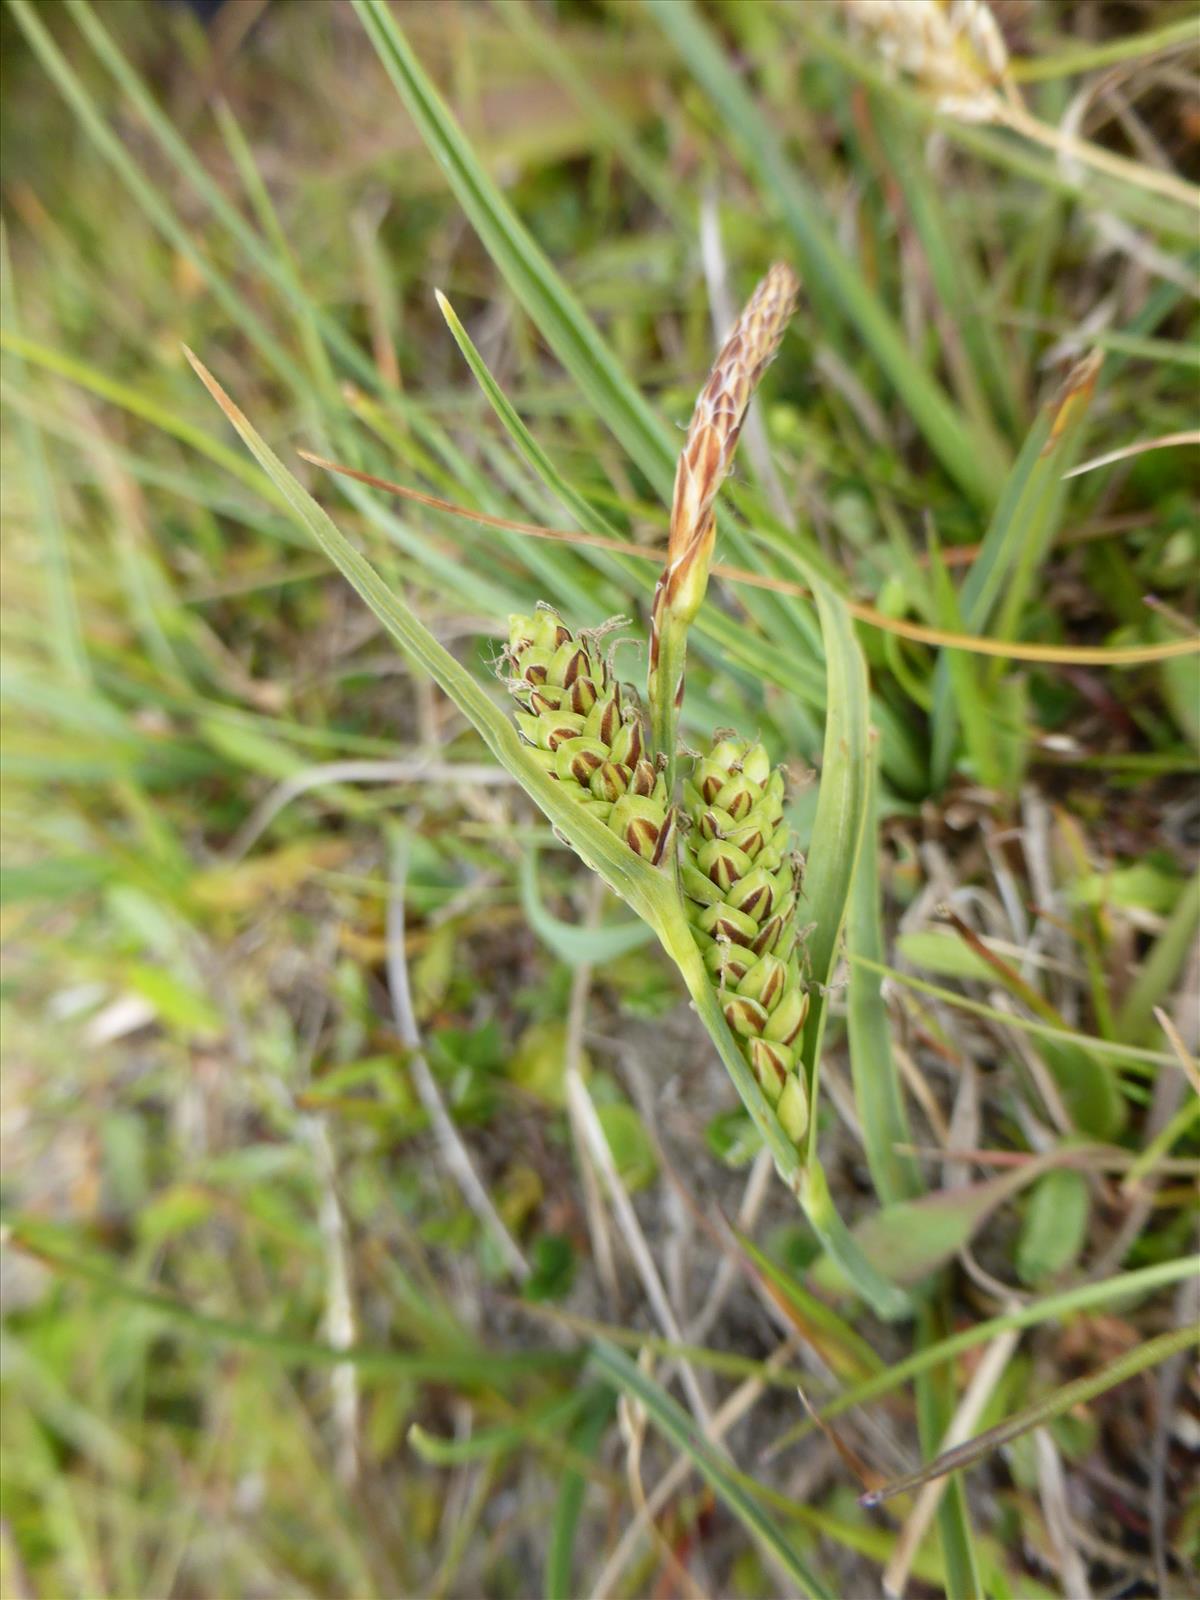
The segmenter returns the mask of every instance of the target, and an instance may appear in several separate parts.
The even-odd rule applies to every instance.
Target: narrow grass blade
[[[1154,1007],[1163,1001],[1181,968],[1200,922],[1200,873],[1182,887],[1178,900],[1162,931],[1145,957],[1117,1015],[1116,1030],[1119,1040],[1133,1044],[1148,1032],[1152,1024]]]
[[[0,347],[44,370],[55,374],[149,424],[207,458],[278,506],[285,504],[275,490],[237,453],[202,429],[169,411],[156,400],[71,355],[26,338],[11,324],[0,331]]]
[[[564,1351],[530,1350],[511,1353],[467,1349],[430,1352],[331,1346],[203,1313],[165,1293],[130,1282],[94,1260],[62,1247],[54,1231],[41,1222],[16,1218],[9,1221],[9,1242],[59,1273],[89,1283],[99,1291],[161,1317],[175,1330],[207,1341],[259,1349],[284,1365],[325,1367],[348,1363],[364,1371],[423,1381],[502,1387],[509,1378],[577,1364],[579,1356]]]
[[[898,1389],[908,1382],[1009,1330],[1063,1321],[1075,1314],[1145,1296],[1196,1275],[1199,1269],[1194,1259],[1184,1257],[1143,1268],[1041,1298],[1015,1310],[978,1323],[960,1332],[922,1343],[914,1353],[875,1375],[853,1383],[821,1408],[821,1419],[828,1421]],[[807,1435],[815,1426],[807,1420],[778,1442],[776,1448]]]
[[[372,388],[380,387],[379,371],[349,335],[325,314],[306,292],[288,255],[281,233],[274,233],[273,248],[257,234],[207,170],[130,64],[87,0],[66,0],[74,21],[170,161],[238,244],[249,262],[276,285],[301,321],[301,327],[316,328],[360,381]],[[227,138],[233,115],[218,103],[218,117],[224,121]]]
[[[48,639],[64,679],[81,687],[90,684],[91,676],[74,584],[66,532],[63,524],[56,489],[40,428],[30,415],[20,413],[17,425],[44,552]],[[15,339],[19,332],[18,309],[6,233],[0,230],[0,272],[3,286],[0,292],[4,321]],[[25,376],[21,354],[8,345],[19,385]]]
[[[1083,173],[996,128],[988,127],[939,108],[936,98],[895,77],[875,52],[865,51],[820,21],[825,7],[803,7],[795,14],[812,47],[838,63],[848,74],[895,101],[917,120],[941,132],[949,140],[983,161],[1042,186],[1047,192],[1067,196],[1097,210],[1110,210],[1190,246],[1195,238],[1194,217],[1185,206],[1148,194],[1127,182],[1106,180],[1093,172]]]
[[[529,0],[497,0],[497,8],[514,35],[551,76],[555,77],[591,118],[600,142],[607,144],[665,215],[681,227],[691,226],[690,206],[682,190],[674,183],[666,162],[656,161],[649,153],[637,122],[629,120],[596,90],[572,54],[560,44],[553,30],[545,28]]]
[[[891,1029],[878,974],[852,959],[847,1004],[847,1023],[852,1077],[868,1165],[879,1201],[888,1204],[916,1197],[923,1187],[916,1161],[899,1148],[912,1142],[902,1086],[891,1048]],[[868,839],[860,855],[853,883],[847,931],[848,953],[879,963],[884,955],[875,825],[876,806],[871,804]],[[874,801],[877,779],[871,774],[871,796]]]
[[[975,264],[969,242],[959,237],[941,193],[913,137],[912,128],[881,95],[872,101],[872,110],[887,157],[887,172],[900,184],[915,227],[920,238],[937,293],[941,317],[952,327],[968,358],[972,393],[963,399],[987,395],[1007,436],[1019,435],[1021,411],[1009,355],[1001,341],[989,301],[989,292]],[[998,460],[1005,459],[1008,447],[999,440],[992,453]]]
[[[1020,83],[1088,73],[1128,58],[1147,56],[1194,45],[1196,37],[1196,17],[1192,14],[1154,29],[1139,29],[1125,36],[1120,36],[1097,43],[1059,50],[1041,56],[1015,59],[1011,64],[1012,77]]]
[[[550,1530],[544,1579],[545,1600],[557,1600],[578,1592],[574,1575],[574,1551],[587,1480],[582,1472],[571,1466],[563,1473]],[[595,1455],[610,1425],[614,1410],[614,1395],[607,1386],[601,1395],[592,1396],[586,1413],[577,1424],[570,1440],[573,1451],[588,1458]]]
[[[644,945],[654,937],[653,930],[641,920],[600,924],[594,927],[569,925],[547,910],[538,885],[538,856],[535,848],[531,847],[522,855],[520,873],[522,909],[530,926],[556,958],[571,966],[599,964],[614,959]]]
[[[303,371],[250,307],[246,296],[238,292],[197,243],[176,214],[136,164],[84,84],[66,60],[30,0],[8,0],[16,22],[50,78],[78,118],[92,144],[113,169],[150,221],[180,256],[186,259],[209,287],[232,323],[242,329],[252,344],[294,392],[304,392],[306,381]]]
[[[804,881],[808,915],[814,923],[806,951],[811,988],[809,1016],[804,1030],[802,1056],[808,1081],[810,1104],[815,1111],[819,1086],[819,1060],[828,1010],[828,992],[840,955],[841,934],[849,908],[850,892],[867,824],[872,758],[866,666],[848,614],[842,602],[819,579],[813,582],[826,656],[826,717],[820,787]],[[816,1116],[809,1122],[808,1153],[815,1156]]]
[[[946,1600],[984,1600],[974,1536],[969,1517],[964,1486],[955,1478],[947,1487],[937,1507],[936,1524],[946,1575]],[[944,1437],[954,1415],[956,1398],[953,1372],[947,1366],[921,1373],[915,1383],[919,1428],[924,1449],[932,1449]],[[917,1324],[918,1346],[925,1347],[935,1342],[947,1317],[944,1309],[927,1305],[921,1308]]]
[[[381,0],[354,0],[355,10],[425,142],[433,152],[490,257],[549,344],[607,426],[665,500],[669,495],[675,452],[668,433],[621,368],[575,298],[492,181],[416,57],[389,7]]]
[[[1037,572],[1054,537],[1065,498],[1063,474],[1072,464],[1082,441],[1082,427],[1098,378],[1100,358],[1095,354],[1079,364],[1056,397],[1041,410],[1004,485],[983,543],[959,596],[962,628],[980,634],[986,629],[1002,639],[1014,633]],[[959,721],[947,661],[939,663],[936,679],[933,719],[933,777],[936,784],[945,784],[952,768]]]
[[[461,1439],[442,1438],[414,1422],[408,1430],[407,1440],[416,1455],[423,1461],[435,1466],[446,1467],[493,1459],[506,1455],[523,1446],[532,1438],[549,1436],[557,1448],[561,1446],[561,1433],[582,1408],[595,1401],[600,1391],[597,1387],[573,1390],[564,1396],[556,1395],[546,1403],[531,1407],[515,1421],[481,1429]]]
[[[345,576],[405,652],[442,687],[474,725],[495,757],[512,773],[583,858],[658,931],[663,925],[665,887],[659,874],[629,850],[617,837],[583,810],[529,756],[511,719],[486,695],[478,683],[391,592],[368,563],[278,459],[201,363],[187,352],[196,371],[303,528]]]
[[[604,1341],[595,1342],[589,1364],[593,1370],[620,1391],[641,1403],[655,1427],[683,1453],[749,1532],[805,1595],[815,1600],[833,1600],[829,1590],[803,1560],[776,1523],[747,1492],[718,1451],[699,1434],[692,1418],[657,1384],[620,1350]]]
[[[897,983],[934,997],[945,1003],[1008,1026],[1017,1027],[1036,1036],[1100,1056],[1116,1057],[1131,1068],[1139,1068],[1149,1077],[1155,1069],[1165,1067],[1178,1070],[1178,1061],[1171,1054],[1079,1032],[1069,1031],[1004,1011],[868,958],[857,953],[852,958],[853,962],[873,970]]]
[[[916,1471],[890,1482],[886,1487],[863,1497],[865,1504],[875,1505],[918,1487],[936,1477],[967,1468],[1023,1434],[1092,1401],[1110,1389],[1192,1347],[1200,1345],[1200,1329],[1183,1327],[1150,1339],[1093,1374],[1061,1386],[1037,1402],[1022,1409],[994,1427],[943,1454]]]

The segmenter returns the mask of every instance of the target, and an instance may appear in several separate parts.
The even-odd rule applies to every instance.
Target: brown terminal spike
[[[667,792],[672,791],[678,711],[682,700],[687,627],[701,605],[706,588],[715,534],[715,500],[732,462],[749,403],[765,369],[776,352],[799,295],[800,283],[790,266],[776,262],[762,279],[721,349],[695,406],[675,477],[666,565],[656,587],[651,619],[649,697],[655,748],[667,759]]]
[[[662,581],[662,604],[691,618],[702,599],[715,528],[713,505],[721,485],[730,469],[749,403],[766,368],[779,347],[785,327],[795,311],[801,284],[792,269],[785,263],[775,263],[761,281],[719,353],[695,405],[686,440],[677,465],[666,566]]]

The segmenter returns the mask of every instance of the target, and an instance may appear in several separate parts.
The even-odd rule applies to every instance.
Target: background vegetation
[[[973,66],[909,32],[864,33],[834,4],[228,2],[208,28],[176,6],[13,0],[3,14],[4,878],[4,1385],[0,1591],[5,1596],[779,1594],[1191,1595],[1200,1540],[1195,1373],[1200,714],[1195,445],[1154,448],[1066,479],[1070,466],[1196,427],[1196,12],[1180,3],[996,3],[1021,101],[963,103]],[[671,967],[559,842],[449,700],[411,669],[228,428],[182,356],[185,342],[418,617],[504,706],[492,668],[510,613],[547,599],[577,626],[625,613],[644,638],[654,562],[471,524],[323,474],[297,458],[301,447],[482,511],[662,547],[678,431],[734,312],[772,259],[793,262],[806,288],[727,492],[718,556],[797,588],[815,575],[862,614],[879,776],[827,1013],[817,1140],[837,1206],[881,1269],[914,1287],[906,1315],[885,1324],[840,1283],[758,1142]],[[735,724],[793,770],[792,822],[811,842],[828,706],[823,626],[806,597],[718,581],[693,632],[684,735]],[[948,1445],[983,1434],[959,1474],[861,1504]],[[840,864],[809,852],[815,896]]]

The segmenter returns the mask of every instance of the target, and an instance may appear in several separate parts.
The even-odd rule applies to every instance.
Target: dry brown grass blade
[[[1172,1017],[1162,1007],[1154,1007],[1154,1016],[1170,1042],[1190,1083],[1196,1093],[1200,1096],[1200,1069],[1195,1058],[1189,1050]]]
[[[1033,663],[1090,666],[1119,666],[1140,664],[1200,653],[1200,638],[1169,641],[1150,645],[1107,648],[1041,645],[1006,641],[950,632],[887,616],[865,603],[845,600],[846,608],[855,619],[876,629],[931,646]],[[663,555],[619,539],[571,530],[557,529],[489,515],[300,450],[301,458],[322,469],[477,524],[534,537],[604,550],[657,564]],[[730,581],[787,595],[809,597],[809,590],[800,583],[757,573],[723,563],[714,563],[710,573]]]
[[[1141,441],[1106,453],[1084,462],[1063,475],[1063,479],[1078,477],[1098,468],[1159,449],[1190,445],[1200,445],[1200,430],[1163,435],[1151,440]]]

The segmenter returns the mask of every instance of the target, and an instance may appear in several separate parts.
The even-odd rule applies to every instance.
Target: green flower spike
[[[597,648],[599,633],[572,634],[553,609],[540,603],[533,615],[512,615],[509,620],[509,644],[502,660],[503,672],[520,708],[515,717],[520,733],[548,774],[564,785],[638,855],[656,865],[666,859],[675,828],[660,765],[649,758],[645,727],[636,691],[615,679],[610,661],[603,658]]]
[[[787,1135],[798,1145],[808,1126],[807,1096],[799,1058],[798,1042],[810,1003],[800,975],[798,918],[801,869],[783,813],[784,784],[781,771],[772,769],[764,746],[721,736],[707,755],[697,759],[684,789],[684,807],[691,824],[685,843],[681,880],[693,933],[717,989],[724,1014]]]

